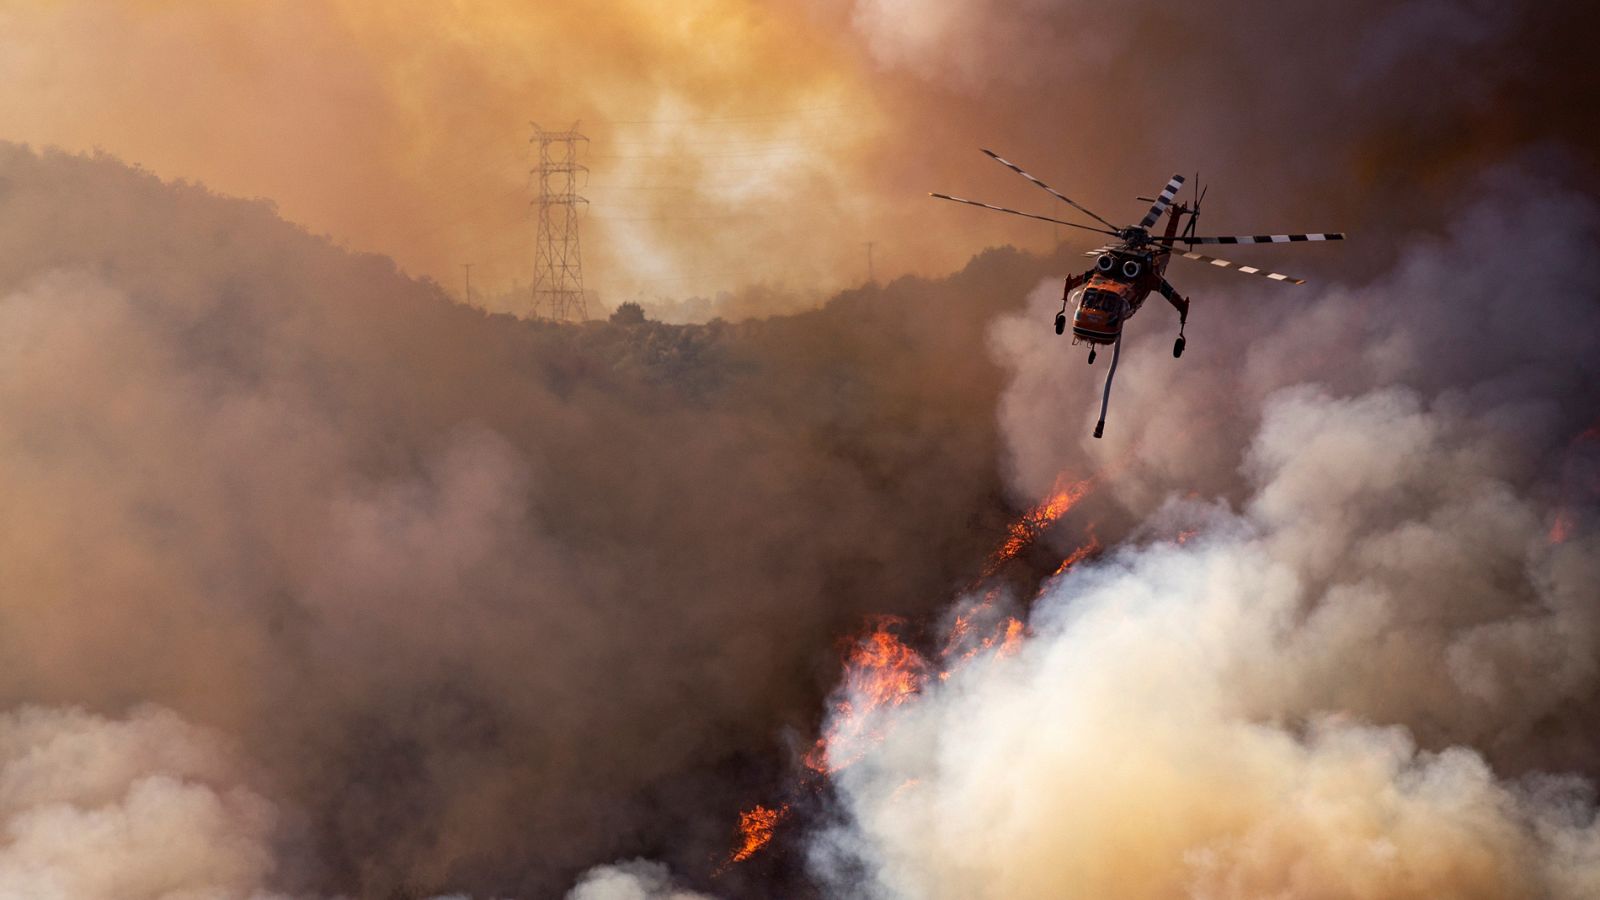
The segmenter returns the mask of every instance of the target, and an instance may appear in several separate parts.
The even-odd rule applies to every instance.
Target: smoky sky
[[[14,137],[100,153],[0,146],[0,649],[0,783],[8,785],[0,879],[43,896],[488,896],[720,894],[1046,896],[1060,886],[1034,863],[1064,853],[1117,884],[1150,807],[1196,825],[1155,844],[1190,868],[1149,870],[1149,892],[1313,895],[1343,834],[1283,817],[1283,793],[1246,793],[1227,819],[1206,819],[1190,771],[1279,785],[1364,771],[1373,797],[1398,781],[1459,785],[1493,840],[1448,844],[1557,895],[1582,893],[1592,755],[1595,363],[1593,75],[1577,63],[1586,10],[1437,2],[1189,8],[990,2],[862,3],[702,7],[727,52],[685,68],[677,18],[604,15],[603,39],[575,47],[548,29],[576,11],[472,7],[460,28],[424,40],[396,16],[332,5],[246,28],[262,11],[130,5],[114,29],[92,5],[20,6],[8,13]],[[867,100],[844,143],[753,194],[760,202],[807,201],[775,219],[647,222],[590,260],[615,278],[740,269],[771,285],[736,293],[739,323],[554,326],[458,305],[439,286],[487,224],[418,225],[413,185],[468,149],[456,131],[526,120],[528,92],[586,97],[577,113],[653,108],[669,70],[674,120]],[[875,613],[936,625],[1017,512],[1063,475],[1098,478],[1090,510],[1106,561],[1045,588],[1021,660],[931,695],[776,858],[712,879],[738,809],[779,786],[825,717],[842,639]],[[1229,252],[1313,280],[1294,289],[1175,260],[1168,276],[1194,302],[1184,359],[1170,358],[1173,315],[1156,300],[1132,323],[1104,441],[1088,440],[1101,375],[1048,326],[1086,242],[1051,243],[1048,229],[926,199],[937,189],[1050,212],[1047,197],[975,152],[999,149],[1113,220],[1133,219],[1170,172],[1197,168],[1210,186],[1201,231],[1346,230],[1346,244]],[[1094,777],[1103,753],[1080,742],[1097,728],[1113,749],[1157,738],[1126,772],[1172,771],[1168,807],[1136,805],[1164,783],[1108,778],[1075,827],[998,847],[962,831],[993,813],[974,797],[1049,799]],[[505,63],[492,23],[517,22],[519,40],[603,72],[582,89]],[[522,160],[450,204],[524,202]],[[1424,847],[1465,820],[1427,793],[1408,812]],[[844,291],[869,239],[882,239],[882,285]],[[687,146],[638,176],[724,167]],[[1206,640],[1167,655],[1162,611]],[[1365,897],[1437,890],[1451,880],[1381,881]],[[906,777],[922,778],[931,806],[887,803]],[[1031,735],[1026,723],[1058,713],[1084,730]],[[760,319],[798,296],[831,298],[819,310]],[[1204,542],[1173,550],[1156,535],[1203,527]],[[1157,674],[1128,700],[1119,689],[1145,659]],[[477,95],[449,128],[433,112]],[[118,33],[129,37],[114,60],[91,52]],[[260,106],[232,102],[261,84],[274,86]],[[1126,701],[1127,729],[1094,713]],[[773,139],[773,131],[744,121],[739,140]],[[1068,552],[1084,517],[1051,536]]]
[[[587,133],[583,251],[597,307],[636,298],[671,303],[761,285],[776,298],[819,297],[867,279],[866,241],[874,241],[878,275],[945,274],[987,245],[1051,248],[1049,226],[951,207],[935,209],[926,192],[942,191],[1051,213],[1053,200],[976,153],[991,146],[1114,221],[1130,221],[1172,172],[1199,173],[1214,187],[1209,221],[1229,230],[1335,229],[1433,225],[1459,189],[1458,174],[1535,141],[1594,147],[1595,75],[1580,64],[1594,20],[1588,4],[1509,5],[1458,0],[1193,5],[967,0],[698,1],[686,4],[528,4],[483,0],[451,6],[319,0],[304,4],[17,2],[5,10],[0,99],[8,139],[110,152],[168,178],[200,179],[217,191],[274,200],[287,218],[463,292],[461,264],[473,262],[476,302],[515,310],[532,275],[529,120]]]

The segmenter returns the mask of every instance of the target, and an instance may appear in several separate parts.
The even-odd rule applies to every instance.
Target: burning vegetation
[[[914,700],[930,683],[948,681],[958,669],[985,655],[1009,656],[1021,646],[1027,632],[1023,619],[1002,609],[1007,590],[999,581],[1000,571],[1031,547],[1092,491],[1094,480],[1061,478],[1048,496],[1019,515],[1007,526],[1004,541],[988,555],[979,579],[965,593],[968,601],[958,605],[936,652],[929,657],[918,651],[908,637],[911,625],[902,617],[883,615],[870,616],[863,633],[845,643],[840,680],[824,730],[802,758],[796,795],[824,792],[828,779],[851,766],[885,737],[885,729],[893,726],[890,711]],[[739,814],[737,845],[716,873],[721,874],[731,865],[747,861],[772,843],[777,826],[791,811],[789,802],[770,807],[759,803]],[[1085,528],[1086,540],[1067,555],[1050,573],[1053,579],[1101,549],[1091,524]],[[915,778],[903,783],[896,792],[914,787]]]
[[[1053,525],[1092,490],[1094,479],[1071,480],[1059,477],[1055,487],[1047,498],[1026,512],[1009,525],[1007,538],[991,555],[984,572],[985,577],[993,575],[1025,549],[1033,544],[1046,529]]]

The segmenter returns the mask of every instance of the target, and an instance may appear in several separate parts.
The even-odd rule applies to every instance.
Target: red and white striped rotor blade
[[[1302,233],[1304,234],[1248,235],[1192,237],[1174,237],[1170,241],[1190,244],[1256,244],[1337,241],[1346,239],[1344,233]],[[1167,238],[1159,237],[1152,240],[1167,242]]]
[[[1277,281],[1300,285],[1305,284],[1305,280],[1282,274],[1263,270],[1258,268],[1196,253],[1175,250],[1174,254],[1189,259],[1200,261],[1219,268],[1230,268],[1245,274],[1260,276]]]

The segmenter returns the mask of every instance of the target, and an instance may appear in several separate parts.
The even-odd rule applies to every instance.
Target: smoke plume
[[[0,887],[7,896],[93,900],[139,897],[233,897],[267,900],[278,897],[259,888],[276,863],[272,839],[282,826],[275,806],[251,788],[228,741],[214,733],[185,723],[168,710],[140,706],[123,719],[108,720],[77,709],[25,707],[0,716],[0,812],[5,844],[0,851]]]
[[[599,325],[567,329],[464,309],[377,257],[351,255],[278,220],[270,207],[160,180],[114,161],[5,146],[0,151],[0,483],[7,504],[0,559],[6,575],[0,708],[74,709],[117,722],[140,704],[159,704],[177,724],[228,737],[276,820],[248,804],[219,876],[263,890],[373,896],[461,891],[493,896],[553,894],[589,865],[644,854],[700,876],[725,849],[739,805],[783,766],[789,740],[813,729],[832,676],[834,640],[867,613],[931,614],[1003,529],[1007,510],[994,465],[1000,369],[968,348],[985,321],[1060,263],[996,251],[953,280],[844,294],[818,313],[740,326]]]
[[[1098,563],[1077,566],[1044,589],[1028,620],[1033,636],[1019,653],[960,670],[887,718],[883,745],[837,775],[845,818],[814,845],[814,863],[836,892],[880,896],[955,897],[1585,897],[1600,889],[1600,831],[1595,824],[1591,706],[1597,682],[1599,549],[1593,430],[1600,377],[1589,346],[1600,325],[1591,247],[1599,236],[1596,206],[1540,179],[1503,171],[1474,186],[1482,197],[1438,238],[1407,246],[1393,272],[1366,285],[1330,289],[1280,315],[1245,316],[1272,296],[1248,289],[1205,309],[1207,321],[1245,323],[1176,365],[1147,337],[1130,348],[1140,372],[1123,384],[1105,446],[1090,449],[1140,530]],[[1039,327],[1059,301],[1047,287],[1034,293],[1031,315],[1001,321],[994,348],[1015,372],[1001,412],[1017,480],[1031,490],[1078,454],[1095,409],[1053,416],[1070,357]],[[1563,236],[1536,247],[1519,238],[1537,221],[1565,222]]]
[[[888,896],[1586,896],[1595,886],[1597,496],[1600,492],[1597,123],[1589,4],[1518,7],[1463,0],[1173,7],[998,0],[638,3],[67,3],[10,3],[0,14],[0,105],[9,138],[78,152],[0,145],[0,894],[72,898]],[[1048,326],[1088,244],[1044,225],[928,201],[940,189],[1050,214],[1050,198],[974,151],[990,145],[1120,223],[1174,170],[1211,184],[1201,231],[1348,230],[1347,244],[1238,250],[1238,259],[1310,278],[1296,289],[1175,261],[1169,277],[1194,303],[1183,360],[1167,353],[1177,325],[1157,297],[1131,325],[1104,441],[1089,440],[1101,375]],[[990,615],[1026,617],[1029,632],[873,714],[850,764],[797,790],[762,855],[728,865],[738,812],[790,789],[817,737],[838,724],[839,642],[878,614],[903,618],[912,642],[958,620],[1016,517],[1065,480],[1093,490],[997,575]],[[526,119],[557,116],[593,137],[584,259],[607,304],[636,295],[696,326],[627,319],[559,327],[451,302],[440,284],[473,262],[474,303],[528,276]],[[860,285],[873,241],[878,283]]]

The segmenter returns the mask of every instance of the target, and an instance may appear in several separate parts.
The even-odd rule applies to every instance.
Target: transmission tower
[[[536,177],[538,216],[532,296],[534,317],[544,315],[559,321],[587,321],[580,252],[578,206],[589,202],[577,193],[580,177],[589,171],[577,161],[578,143],[589,140],[577,131],[577,122],[567,131],[548,131],[533,122],[534,133],[529,142],[538,144],[539,164],[530,173]]]

